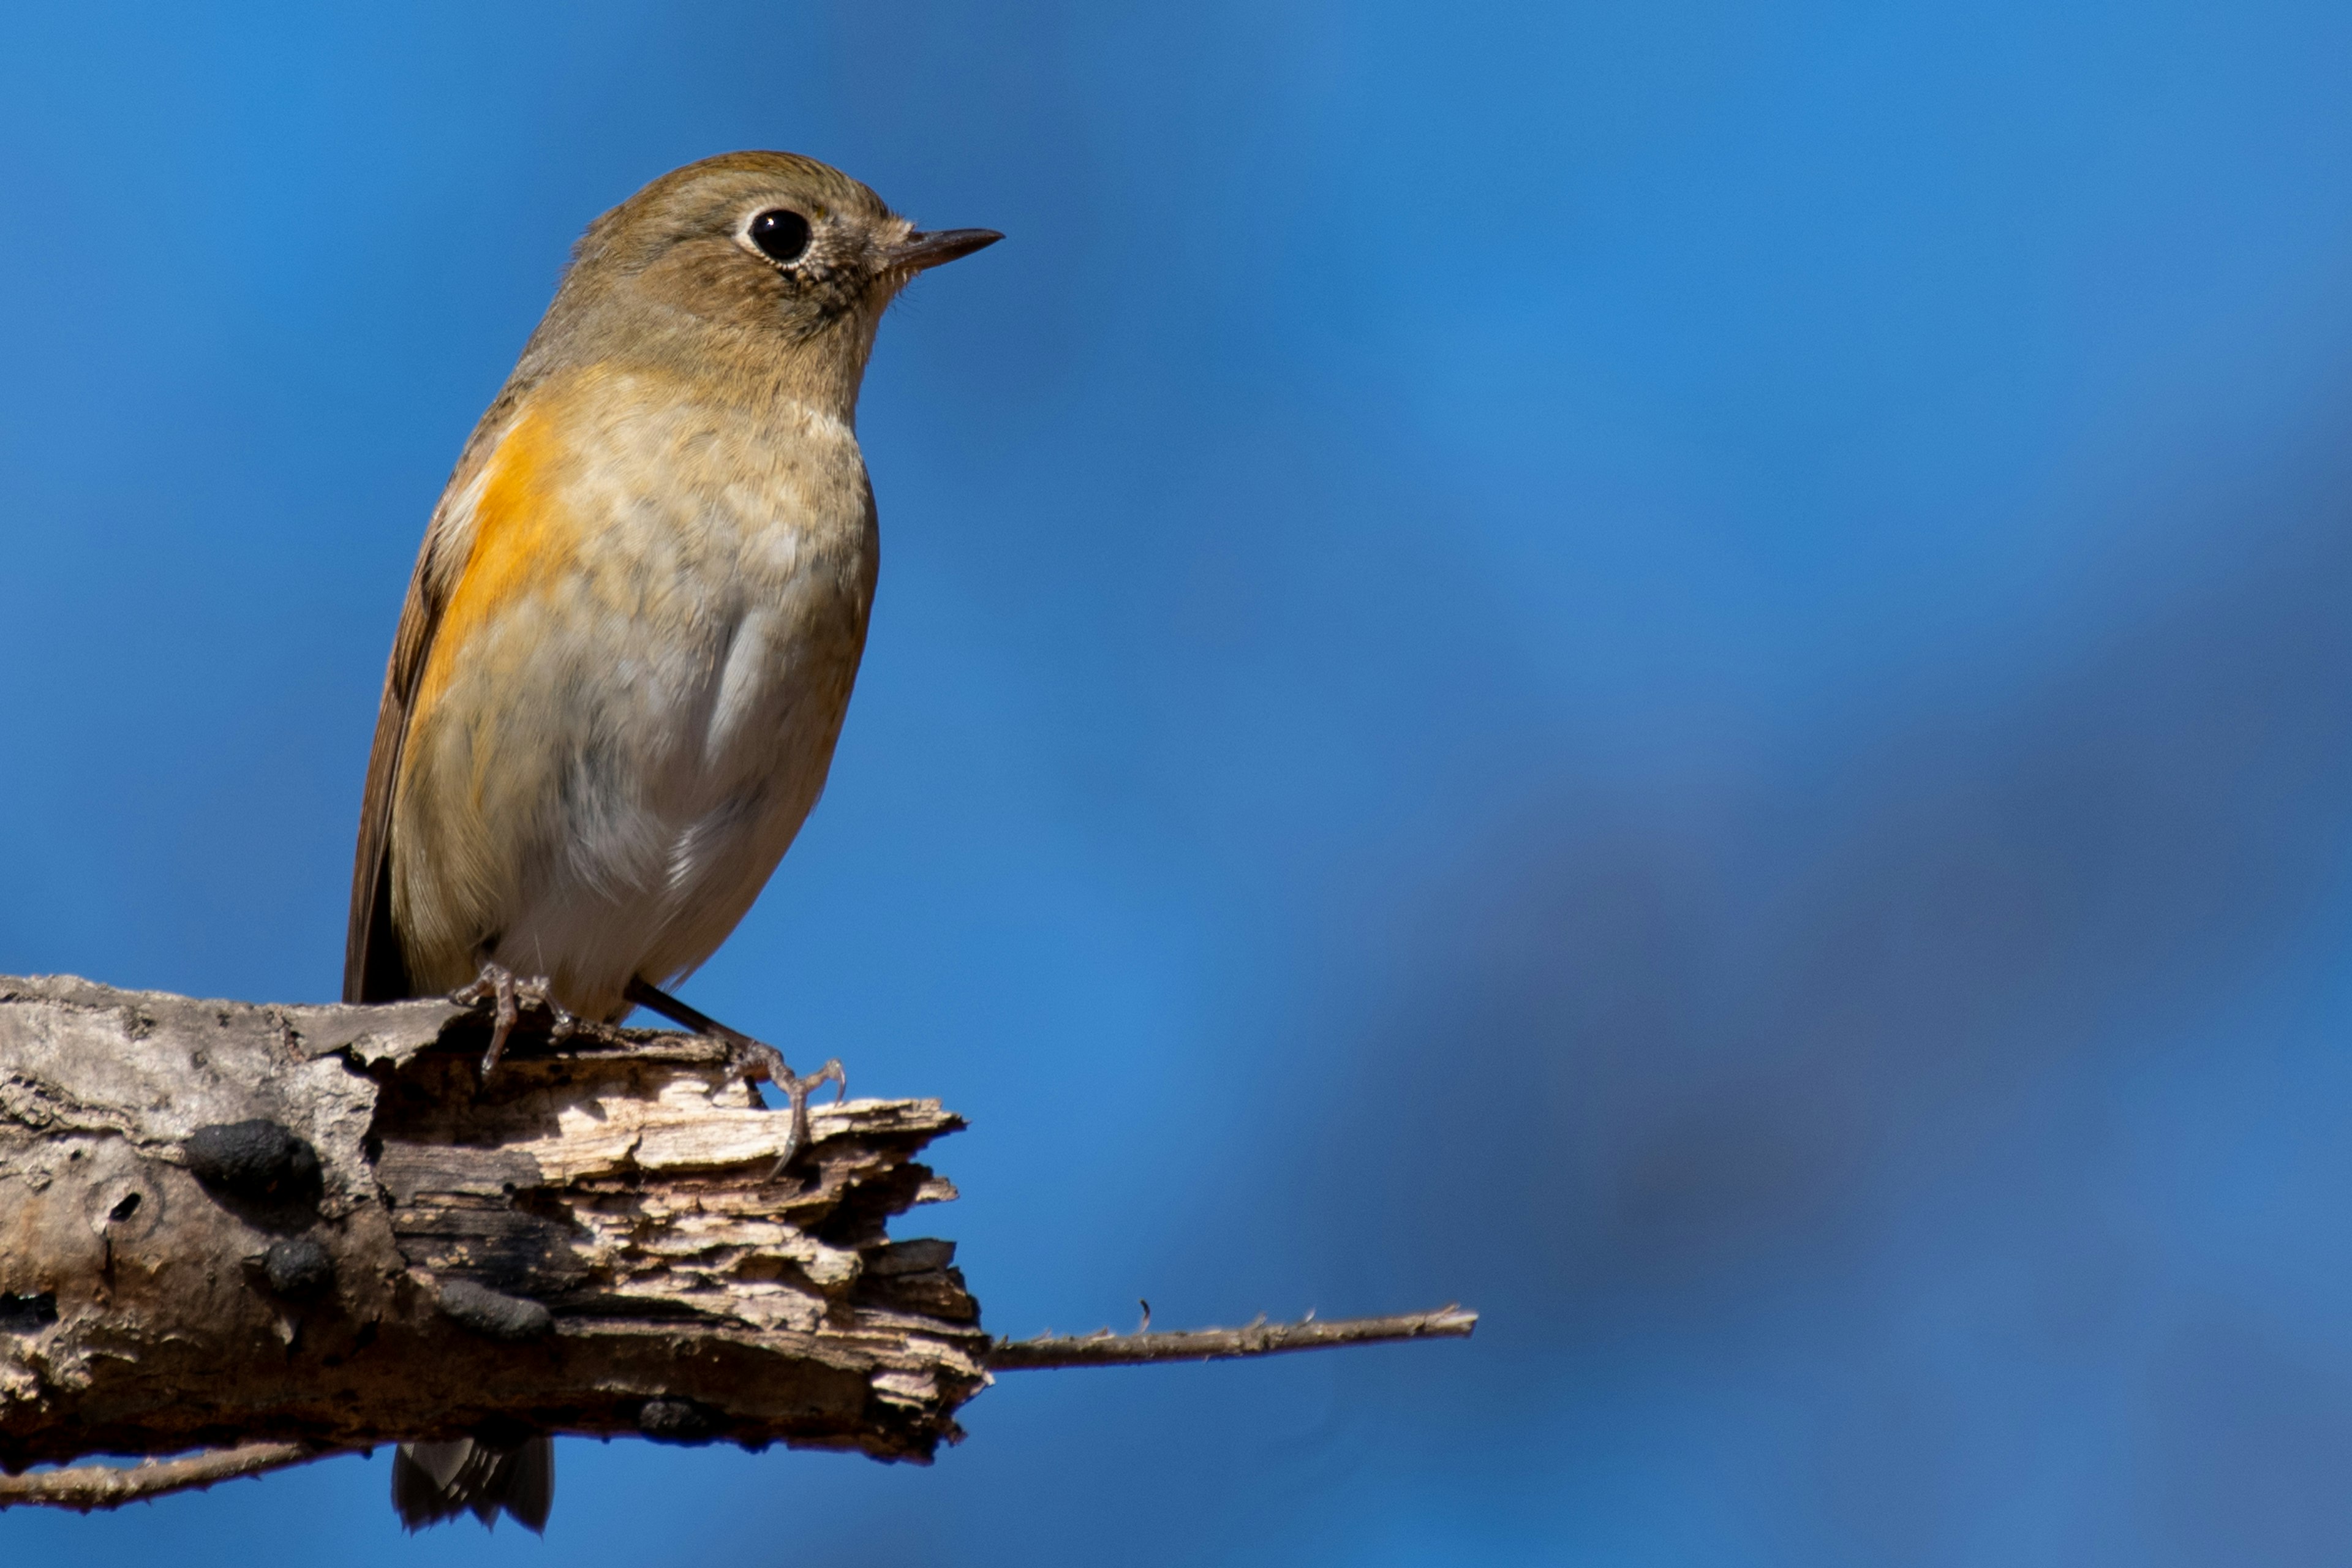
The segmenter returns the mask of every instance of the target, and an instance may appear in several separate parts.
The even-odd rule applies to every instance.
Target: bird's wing
[[[394,790],[416,693],[445,610],[467,565],[475,535],[476,509],[490,464],[523,399],[525,387],[510,384],[484,416],[458,462],[428,525],[394,639],[365,783],[355,857],[342,992],[346,1003],[395,1000],[414,994],[408,967],[391,916],[390,832]]]

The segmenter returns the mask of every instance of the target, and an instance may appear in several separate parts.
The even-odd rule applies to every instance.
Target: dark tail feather
[[[539,1435],[509,1447],[475,1439],[400,1444],[392,1466],[393,1501],[404,1527],[412,1532],[455,1518],[469,1510],[488,1528],[501,1509],[527,1529],[542,1533],[552,1506],[554,1473],[551,1438]]]

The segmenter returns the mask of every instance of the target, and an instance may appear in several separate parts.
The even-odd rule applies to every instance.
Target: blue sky
[[[96,1518],[0,1515],[0,1554],[215,1564],[305,1555],[372,1563],[2326,1563],[2352,1557],[2347,917],[2352,917],[2352,12],[2287,5],[1336,6],[16,6],[0,20],[0,967],[244,998],[321,999],[336,990],[351,837],[384,650],[425,516],[586,221],[667,167],[734,146],[785,147],[836,162],[925,224],[1003,228],[1006,243],[924,280],[886,325],[860,419],[886,537],[874,637],[827,797],[759,906],[688,995],[790,1049],[843,1057],[860,1092],[937,1094],[973,1122],[938,1154],[965,1196],[921,1223],[952,1237],[995,1331],[1241,1319],[1470,1303],[1487,1314],[1475,1341],[1235,1365],[1010,1377],[968,1409],[969,1441],[924,1470],[838,1457],[566,1443],[551,1532],[397,1532],[381,1454]]]

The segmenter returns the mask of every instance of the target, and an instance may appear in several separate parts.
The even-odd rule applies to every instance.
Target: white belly
[[[466,751],[436,750],[472,773],[476,816],[464,834],[480,852],[427,859],[482,868],[484,887],[447,887],[444,901],[477,910],[477,954],[443,952],[418,981],[436,987],[485,955],[522,974],[548,976],[563,1004],[589,1016],[617,1016],[630,979],[670,983],[707,960],[748,910],[822,793],[862,650],[878,545],[862,466],[845,427],[831,449],[810,438],[832,432],[713,431],[708,416],[690,412],[605,436],[612,453],[569,486],[564,505],[591,522],[573,570],[502,615],[468,670],[443,706],[473,737]],[[657,491],[635,479],[652,468],[667,477]]]
[[[581,722],[564,768],[546,857],[522,882],[497,937],[494,957],[520,973],[561,977],[559,994],[575,995],[583,1008],[618,993],[634,975],[665,984],[702,963],[746,913],[822,793],[856,668],[839,654],[838,638],[804,636],[807,619],[843,621],[843,605],[810,606],[823,585],[803,581],[777,602],[729,605],[689,635],[633,638],[629,656],[608,661],[566,708]]]

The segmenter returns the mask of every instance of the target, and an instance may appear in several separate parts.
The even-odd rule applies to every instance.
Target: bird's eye
[[[749,237],[761,253],[778,263],[790,263],[799,258],[807,249],[811,237],[811,226],[804,216],[788,209],[772,209],[759,214],[751,220],[748,230]]]

